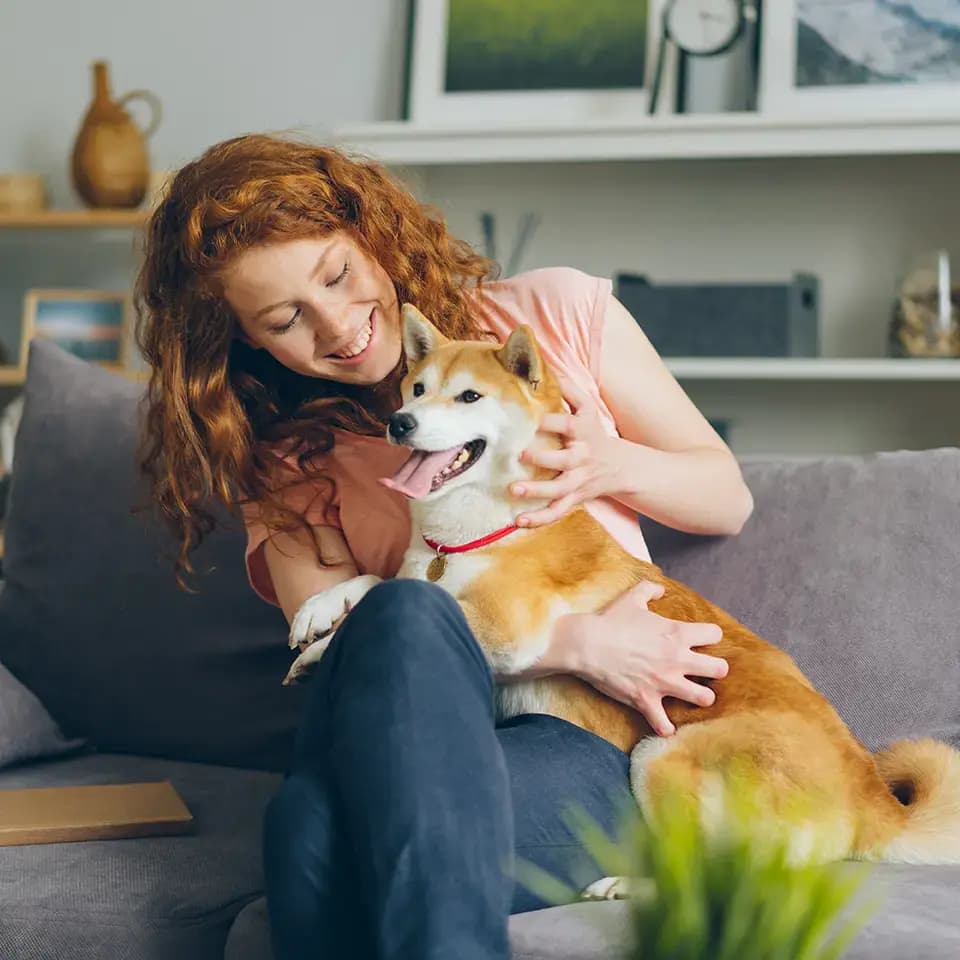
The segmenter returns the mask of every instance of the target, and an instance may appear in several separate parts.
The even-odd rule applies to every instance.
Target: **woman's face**
[[[243,252],[223,275],[225,297],[237,317],[245,341],[254,348],[267,350],[281,364],[303,375],[359,385],[373,385],[385,379],[400,360],[401,344],[399,305],[394,285],[378,262],[364,253],[346,233],[336,232],[325,236],[260,245]]]

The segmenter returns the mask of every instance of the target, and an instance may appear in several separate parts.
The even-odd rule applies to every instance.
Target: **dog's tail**
[[[874,755],[877,769],[891,794],[901,806],[896,825],[882,842],[861,854],[864,859],[877,861],[928,864],[960,864],[960,752],[943,743],[929,739],[898,741]],[[871,812],[865,809],[865,816],[871,816]]]

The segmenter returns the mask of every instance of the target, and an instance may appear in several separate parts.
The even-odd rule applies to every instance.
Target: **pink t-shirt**
[[[611,292],[611,282],[571,268],[544,268],[503,280],[485,283],[476,301],[485,327],[504,342],[516,325],[526,323],[533,328],[545,360],[553,369],[569,378],[590,397],[611,435],[617,434],[615,420],[601,397],[598,384],[603,319]],[[302,513],[312,525],[331,525],[340,529],[361,573],[372,573],[388,579],[397,573],[411,538],[407,499],[377,483],[378,478],[394,474],[408,454],[404,448],[390,445],[385,438],[368,437],[337,431],[335,447],[324,469],[336,482],[334,501],[325,506],[326,495],[318,496],[317,486],[307,481],[286,491],[283,501]],[[634,511],[612,499],[601,498],[585,506],[631,554],[649,561],[649,554]],[[255,506],[244,509],[248,536],[246,563],[250,583],[259,596],[274,605],[278,602],[262,549],[268,534]]]

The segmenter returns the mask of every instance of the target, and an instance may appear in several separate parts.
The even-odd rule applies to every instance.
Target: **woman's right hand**
[[[607,695],[638,710],[658,735],[667,736],[676,732],[661,703],[664,697],[671,696],[698,706],[711,706],[715,699],[713,690],[688,678],[721,679],[727,675],[728,667],[726,660],[691,649],[716,644],[723,635],[717,624],[673,621],[648,610],[647,604],[663,595],[664,586],[643,580],[598,614],[567,615],[558,622],[551,659],[560,658],[568,671],[585,680]]]

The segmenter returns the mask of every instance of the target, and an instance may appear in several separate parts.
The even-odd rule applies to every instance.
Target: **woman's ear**
[[[401,310],[402,333],[404,350],[408,362],[412,364],[421,361],[428,353],[447,342],[447,338],[414,306],[409,303],[403,303]]]

